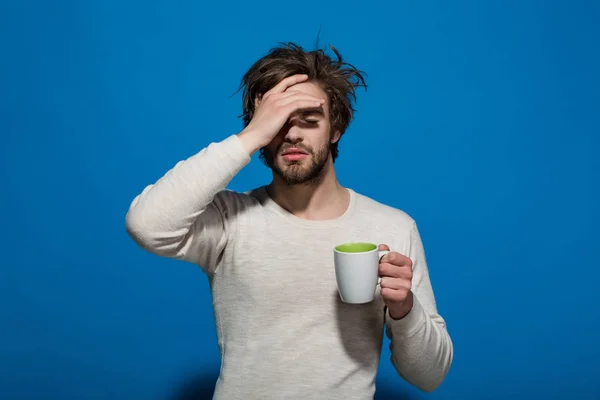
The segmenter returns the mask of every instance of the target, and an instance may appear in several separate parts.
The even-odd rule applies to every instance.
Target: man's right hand
[[[256,107],[253,118],[248,125],[238,136],[243,143],[250,156],[263,147],[267,146],[277,135],[292,114],[298,110],[304,109],[321,107],[325,103],[325,99],[315,97],[305,93],[291,90],[286,90],[295,84],[308,80],[308,75],[294,75],[284,79],[263,95]]]

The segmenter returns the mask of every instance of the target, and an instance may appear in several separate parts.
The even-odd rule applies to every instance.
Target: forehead
[[[302,92],[316,97],[323,98],[326,100],[325,104],[323,105],[323,109],[327,117],[329,114],[329,108],[328,97],[327,95],[318,84],[311,82],[302,82],[291,86],[286,90],[292,90]]]

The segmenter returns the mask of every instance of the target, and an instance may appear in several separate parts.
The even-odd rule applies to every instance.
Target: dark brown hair
[[[308,80],[317,83],[328,96],[330,113],[331,132],[339,131],[342,136],[351,122],[355,110],[352,103],[356,101],[356,88],[361,86],[367,88],[364,77],[364,73],[358,70],[354,66],[343,61],[342,57],[335,47],[330,46],[337,59],[332,59],[321,49],[306,51],[299,45],[292,43],[281,43],[278,47],[274,47],[264,56],[254,63],[242,78],[240,89],[243,89],[243,111],[242,115],[244,126],[248,125],[253,117],[255,106],[255,99],[260,97],[283,79],[289,76],[297,74],[308,74]],[[331,150],[333,161],[338,157],[338,143],[331,144]]]

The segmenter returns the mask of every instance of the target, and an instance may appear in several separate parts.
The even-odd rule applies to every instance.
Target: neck
[[[283,208],[297,217],[309,220],[321,220],[334,219],[344,214],[349,205],[350,199],[350,195],[348,191],[339,184],[331,160],[327,164],[318,182],[309,182],[301,184],[289,185],[278,176],[274,174],[273,180],[267,189],[270,196],[273,200]]]

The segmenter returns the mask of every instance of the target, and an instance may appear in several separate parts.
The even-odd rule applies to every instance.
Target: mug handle
[[[383,257],[387,254],[391,252],[390,251],[384,250],[383,251],[379,251],[379,255],[378,257],[379,263]],[[381,277],[378,277],[377,284],[379,286],[381,281]]]

